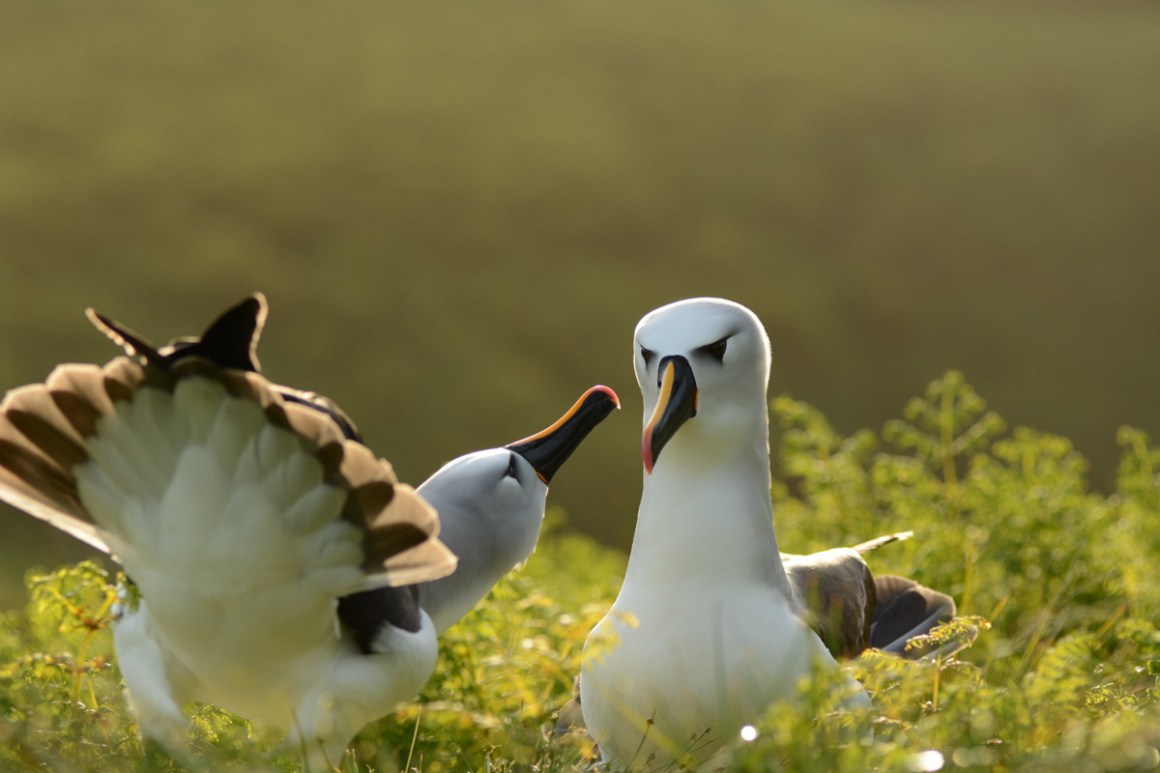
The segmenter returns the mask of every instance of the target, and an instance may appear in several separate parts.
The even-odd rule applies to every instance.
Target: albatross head
[[[420,604],[436,624],[437,631],[442,632],[469,611],[503,575],[528,558],[537,543],[549,484],[555,474],[589,433],[620,404],[614,391],[602,385],[590,389],[560,418],[545,430],[505,446],[468,454],[448,463],[420,486],[417,491],[438,511],[441,524],[440,538],[460,559],[455,574],[420,587]]]
[[[552,478],[591,431],[619,406],[619,400],[613,389],[600,385],[587,390],[563,416],[546,429],[500,448],[494,448],[464,455],[446,464],[419,487],[419,492],[440,510],[445,529],[454,527],[454,522],[463,519],[474,520],[494,534],[505,530],[527,535],[529,525],[534,522],[536,528],[530,534],[533,542],[543,515],[545,498]],[[445,508],[461,511],[451,518],[442,517]]]
[[[548,488],[531,463],[518,453],[504,448],[494,448],[461,456],[445,465],[418,488],[419,493],[439,511],[442,521],[459,522],[460,528],[471,532],[475,540],[503,543],[509,540],[509,535],[519,535],[530,544],[513,547],[517,552],[524,548],[529,552],[537,536]],[[470,549],[478,545],[465,545]]]
[[[769,340],[757,316],[742,305],[722,299],[696,298],[670,304],[648,313],[638,324],[634,338],[634,367],[644,400],[643,462],[646,472],[651,473],[665,446],[687,440],[686,447],[712,455],[747,438],[768,447],[768,421],[765,403],[770,364]]]

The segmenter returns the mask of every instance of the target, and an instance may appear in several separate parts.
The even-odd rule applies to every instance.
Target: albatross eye
[[[726,337],[701,347],[698,347],[697,351],[705,354],[712,358],[718,362],[722,362],[727,349],[727,344],[728,338]]]
[[[640,350],[641,357],[647,367],[655,357],[655,352],[642,346],[641,345]]]

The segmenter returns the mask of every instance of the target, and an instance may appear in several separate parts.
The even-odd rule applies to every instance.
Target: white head
[[[501,553],[515,556],[507,563],[508,568],[530,554],[535,544],[544,510],[548,486],[529,461],[519,454],[506,448],[494,448],[461,456],[446,464],[419,486],[418,491],[439,513],[443,533],[454,541],[466,542],[451,549],[468,561],[472,555]]]
[[[765,404],[770,365],[769,338],[756,314],[737,303],[721,299],[697,298],[675,302],[648,313],[638,324],[634,338],[634,368],[644,401],[644,431],[642,451],[645,470],[651,472],[666,445],[719,455],[740,442],[768,444],[768,418]]]
[[[619,405],[617,395],[608,387],[598,386],[589,389],[562,417],[545,430],[504,447],[470,453],[450,461],[418,487],[418,491],[438,512],[441,526],[440,539],[460,560],[453,575],[420,586],[420,606],[431,616],[439,633],[460,619],[511,569],[528,558],[535,547],[544,513],[549,482],[585,437]]]

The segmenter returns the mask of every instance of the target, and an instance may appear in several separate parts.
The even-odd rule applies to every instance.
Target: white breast
[[[584,662],[581,686],[586,720],[605,757],[626,765],[633,758],[639,763],[655,751],[667,758],[697,750],[709,751],[738,731],[742,725],[756,720],[769,703],[792,696],[799,677],[810,672],[815,658],[833,661],[815,637],[793,613],[785,599],[767,587],[734,588],[708,587],[690,583],[686,588],[668,586],[662,594],[636,588],[620,597],[594,635],[596,641],[613,634],[607,648],[596,645],[597,656]]]

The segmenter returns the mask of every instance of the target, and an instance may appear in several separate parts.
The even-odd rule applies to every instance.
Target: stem
[[[411,769],[411,764],[418,736],[422,712],[422,707],[420,704],[416,718],[415,727],[404,770],[409,772]]]
[[[943,476],[947,494],[947,499],[952,515],[958,515],[958,484],[953,447],[954,437],[954,396],[950,389],[943,391],[940,400],[939,422],[940,428],[940,446]]]
[[[74,702],[79,702],[80,698],[82,678],[86,670],[84,666],[91,641],[97,630],[96,626],[83,623],[82,610],[78,607],[73,607],[71,611],[80,619],[87,629],[87,633],[82,641],[77,654],[77,659],[74,669],[74,675],[73,698]],[[103,619],[115,601],[116,596],[115,591],[110,587],[106,587],[106,597],[104,602],[92,619],[98,621]],[[94,710],[98,708],[96,698],[95,690],[90,682],[90,695],[92,702],[92,706]]]

